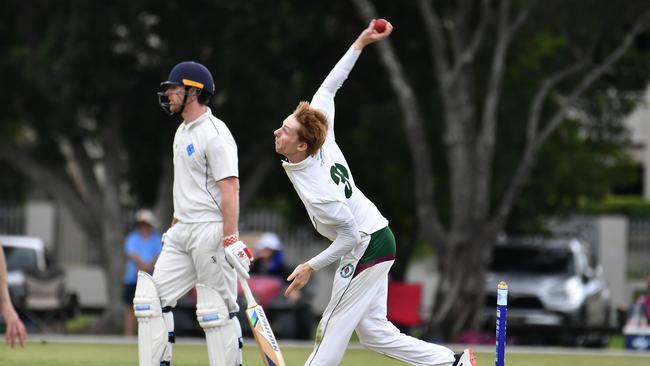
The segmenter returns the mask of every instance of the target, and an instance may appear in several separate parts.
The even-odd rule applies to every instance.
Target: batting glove
[[[246,279],[250,279],[249,270],[251,261],[254,259],[250,250],[236,235],[232,235],[224,239],[224,246],[226,259],[231,266],[238,272],[240,276]]]

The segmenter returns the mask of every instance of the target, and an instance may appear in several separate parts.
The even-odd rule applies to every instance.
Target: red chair
[[[282,286],[281,282],[277,277],[261,275],[252,275],[248,281],[249,286],[257,301],[262,307],[266,307],[273,298],[281,294]],[[238,281],[238,294],[242,295],[242,290]]]
[[[387,317],[393,324],[399,327],[409,327],[420,326],[423,322],[420,314],[420,310],[422,291],[422,285],[418,283],[407,283],[396,281],[391,281],[388,288]]]

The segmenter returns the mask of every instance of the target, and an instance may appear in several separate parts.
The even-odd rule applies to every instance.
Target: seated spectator
[[[282,281],[284,283],[291,272],[285,265],[284,260],[284,255],[281,242],[277,234],[270,232],[265,232],[260,238],[254,246],[254,257],[255,259],[251,265],[250,273],[253,274],[274,276],[279,277]]]
[[[647,285],[645,293],[640,295],[635,301],[631,307],[628,316],[626,327],[647,328],[650,324],[650,275],[648,275],[646,285]]]
[[[307,339],[311,338],[314,321],[314,317],[308,299],[308,288],[304,288],[291,294],[289,298],[282,296],[288,284],[287,277],[291,274],[291,270],[286,266],[282,243],[278,235],[272,232],[264,232],[254,246],[254,255],[255,259],[251,265],[251,281],[255,280],[255,276],[268,276],[276,278],[282,285],[276,296],[271,299],[266,309],[274,331],[277,337],[286,338]]]

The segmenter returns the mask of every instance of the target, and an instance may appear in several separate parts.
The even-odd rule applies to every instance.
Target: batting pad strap
[[[175,333],[173,329],[174,327],[174,322],[173,318],[172,311],[173,308],[171,306],[167,306],[162,308],[163,317],[165,321],[165,323],[168,329],[168,342],[171,343],[175,343]]]
[[[196,313],[198,322],[203,329],[225,326],[230,320],[230,314],[224,301],[216,290],[208,286],[201,284],[196,284],[197,296],[197,308]]]

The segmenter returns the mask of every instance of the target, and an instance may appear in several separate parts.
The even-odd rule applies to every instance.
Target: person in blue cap
[[[179,114],[183,119],[175,134],[173,145],[174,178],[173,189],[174,212],[170,227],[163,236],[163,249],[154,267],[153,276],[140,270],[133,302],[135,315],[138,321],[138,337],[140,366],[170,365],[172,356],[172,346],[175,338],[172,310],[179,298],[195,286],[197,291],[197,320],[205,332],[210,365],[241,365],[241,326],[235,315],[239,309],[237,302],[237,275],[247,279],[252,253],[238,237],[239,191],[237,146],[228,126],[213,114],[208,104],[215,91],[214,80],[209,70],[202,64],[190,60],[178,64],[172,69],[167,80],[161,83],[162,90],[158,93],[160,106],[170,115]]]

